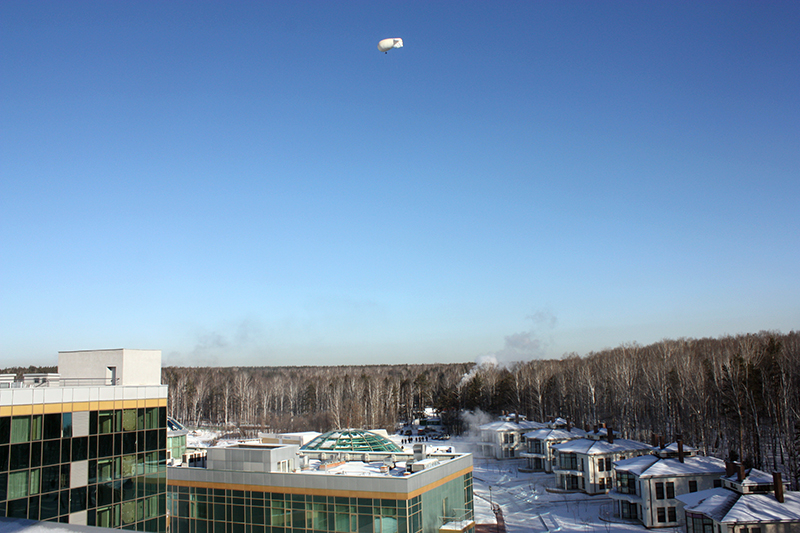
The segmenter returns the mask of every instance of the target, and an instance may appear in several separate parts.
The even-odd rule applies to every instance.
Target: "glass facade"
[[[34,520],[68,522],[75,513],[85,513],[86,525],[117,527],[141,531],[166,531],[166,407],[145,408],[116,409],[0,417],[0,515]]]
[[[425,502],[428,492],[410,499],[382,499],[234,490],[169,485],[169,533],[298,533],[303,532],[348,533],[422,533],[429,530],[423,523],[430,520],[429,514],[438,519],[442,514],[442,502],[428,511]],[[472,520],[472,474],[467,474],[433,490],[461,491],[451,502],[460,504],[462,508],[454,511],[462,515],[468,505],[468,517]]]

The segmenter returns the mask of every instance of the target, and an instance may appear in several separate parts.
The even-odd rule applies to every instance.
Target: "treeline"
[[[335,428],[360,427],[393,429],[398,420],[411,418],[424,407],[436,405],[448,390],[457,385],[472,364],[431,364],[427,365],[394,365],[298,367],[206,367],[202,368],[166,367],[162,369],[162,382],[169,385],[169,409],[172,416],[191,425],[235,426],[239,428],[268,428],[275,431],[325,431]]]
[[[800,332],[763,332],[756,334],[717,338],[665,340],[646,346],[628,344],[580,357],[574,353],[559,360],[535,360],[504,365],[447,364],[310,367],[163,368],[163,382],[170,385],[170,414],[187,423],[270,428],[277,431],[324,430],[348,427],[385,428],[392,430],[399,420],[408,420],[428,406],[439,407],[452,432],[458,433],[465,429],[459,412],[480,410],[492,414],[515,411],[540,422],[560,415],[580,427],[604,422],[627,437],[648,442],[653,433],[672,439],[678,433],[708,454],[742,460],[747,466],[784,471],[797,489],[800,475]]]

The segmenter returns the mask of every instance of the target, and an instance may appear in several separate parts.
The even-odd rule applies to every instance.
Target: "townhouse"
[[[652,452],[652,447],[643,443],[627,439],[616,439],[612,428],[604,428],[583,438],[571,440],[550,446],[553,451],[553,470],[556,480],[556,486],[562,490],[581,491],[591,494],[598,494],[608,492],[614,486],[613,462],[629,458],[648,454]]]

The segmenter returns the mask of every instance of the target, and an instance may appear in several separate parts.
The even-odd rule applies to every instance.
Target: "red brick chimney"
[[[663,435],[659,435],[659,445],[662,450],[666,447],[665,441],[665,437]]]
[[[726,477],[730,477],[736,473],[736,464],[733,462],[729,461],[725,461],[725,475]]]
[[[609,426],[607,429],[607,435],[608,441],[609,443],[613,443],[614,439],[613,430],[613,428]]]
[[[780,472],[773,472],[774,493],[776,500],[780,503],[784,503],[784,487],[782,481],[782,477]]]
[[[745,468],[743,464],[739,463],[738,465],[737,463],[737,481],[742,482],[745,478]]]
[[[684,461],[684,451],[683,444],[682,435],[677,435],[676,438],[677,442],[678,454],[678,458],[679,462],[683,463]]]
[[[651,433],[651,447],[656,447],[658,444],[658,437],[655,433]]]

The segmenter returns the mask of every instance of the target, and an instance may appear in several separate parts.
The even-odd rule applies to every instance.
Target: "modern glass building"
[[[297,445],[242,445],[237,447],[209,449],[207,468],[169,467],[169,524],[171,533],[302,533],[308,532],[371,533],[435,533],[446,523],[452,531],[471,531],[474,527],[472,480],[472,457],[468,454],[432,454],[386,453],[372,452],[354,457],[352,452],[332,453],[329,448],[324,452],[301,451]]]
[[[87,352],[60,352],[58,374],[27,375],[20,381],[8,376],[0,380],[0,516],[157,532],[166,530],[166,415],[167,387],[160,385],[160,352],[148,350],[106,350]]]

